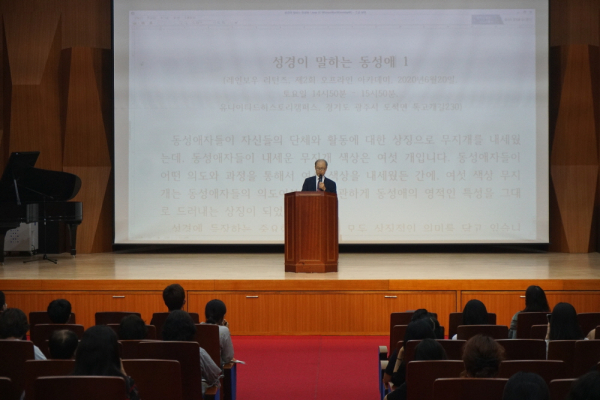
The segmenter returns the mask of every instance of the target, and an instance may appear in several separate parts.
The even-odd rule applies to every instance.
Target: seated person
[[[221,364],[223,365],[234,361],[234,352],[230,333],[227,322],[224,318],[227,310],[225,304],[221,300],[213,299],[206,304],[205,311],[206,324],[214,324],[219,326],[219,334],[221,353]]]
[[[5,298],[5,294],[1,291],[0,292],[0,313],[7,309],[7,306]]]
[[[145,322],[138,315],[132,314],[124,317],[120,322],[119,335],[118,335],[120,340],[141,340],[146,339],[147,333],[148,331]]]
[[[568,303],[561,302],[556,305],[553,310],[549,322],[546,340],[580,340],[584,339],[584,336],[579,325],[577,317],[577,313],[574,307]]]
[[[48,345],[51,359],[66,359],[64,360],[72,359],[79,343],[77,335],[73,332],[69,330],[59,330],[53,332],[49,340]]]
[[[47,313],[52,323],[57,324],[67,324],[71,316],[71,306],[70,302],[64,299],[58,299],[51,301],[47,308]]]
[[[15,340],[22,340],[26,339],[26,334],[29,329],[28,321],[26,315],[20,309],[14,308],[7,308],[0,316],[0,339]],[[40,349],[34,345],[34,354],[35,360],[45,360],[46,358]]]
[[[519,313],[524,312],[545,312],[549,313],[550,309],[547,300],[544,290],[538,286],[532,285],[527,288],[525,295],[525,309],[514,314],[511,321],[508,336],[507,338],[516,339],[517,335],[517,321]]]
[[[168,316],[163,327],[162,334],[163,341],[195,341],[196,327],[191,317],[186,311],[180,310],[173,310]],[[218,385],[221,375],[221,371],[220,367],[216,365],[208,353],[201,347],[199,347],[200,357],[200,361],[203,383],[203,391],[208,387]]]
[[[600,398],[600,371],[592,371],[580,377],[572,384],[571,389],[565,400],[596,400]]]
[[[520,371],[510,377],[505,386],[502,400],[550,400],[549,388],[545,381],[540,375],[533,373]]]
[[[126,388],[125,398],[131,400],[139,400],[139,396],[137,388],[132,378],[127,376],[123,368],[119,354],[119,347],[116,333],[106,325],[98,325],[88,328],[85,332],[83,336],[76,352],[75,365],[72,375],[77,376],[112,376],[121,377],[125,380]]]
[[[181,285],[177,284],[172,284],[163,289],[163,299],[169,311],[181,310],[186,302],[185,297],[185,290]]]
[[[461,372],[461,376],[472,378],[492,378],[496,377],[501,361],[504,360],[504,348],[489,336],[478,334],[467,340],[464,347],[462,359],[465,365],[465,371]]]
[[[484,304],[480,301],[476,299],[471,299],[473,300],[468,301],[463,310],[463,320],[461,325],[485,325],[489,324],[488,315],[487,310]],[[457,340],[457,333],[452,338],[452,340]]]

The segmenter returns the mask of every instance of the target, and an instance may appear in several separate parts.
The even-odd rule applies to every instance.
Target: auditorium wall
[[[111,23],[111,0],[0,0],[0,50],[2,57],[0,68],[0,165],[4,166],[11,151],[41,150],[37,167],[74,173],[82,178],[83,186],[75,200],[84,203],[84,220],[78,231],[77,252],[88,253],[111,251],[113,235],[113,129]],[[550,238],[552,251],[567,252],[596,252],[599,246],[600,178],[598,172],[600,96],[600,29],[600,3],[596,0],[550,0],[551,79],[550,84]]]

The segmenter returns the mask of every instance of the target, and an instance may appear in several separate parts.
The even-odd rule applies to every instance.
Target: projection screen
[[[284,193],[299,191],[305,178],[315,175],[314,164],[318,158],[328,161],[327,177],[337,182],[340,243],[548,243],[548,2],[535,0],[423,1],[340,1],[236,0],[204,1],[114,0],[115,184],[115,243],[284,243]]]

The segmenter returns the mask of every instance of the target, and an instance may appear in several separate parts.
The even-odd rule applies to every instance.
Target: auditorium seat
[[[389,353],[391,354],[395,348],[397,341],[395,342],[392,341],[393,333],[393,328],[398,325],[408,325],[411,321],[414,311],[407,311],[403,312],[394,312],[390,314],[390,324],[389,326],[390,334]]]
[[[549,341],[548,348],[548,360],[561,360],[565,362],[565,378],[575,378],[574,371],[575,340],[555,340]]]
[[[434,382],[439,378],[458,378],[464,369],[464,364],[462,361],[450,360],[445,360],[441,361],[412,361],[407,364],[406,379],[407,399],[433,400],[433,390]]]
[[[123,367],[129,376],[133,378],[138,389],[140,398],[144,400],[162,400],[167,399],[178,400],[182,400],[182,388],[181,367],[179,362],[175,360],[136,359],[134,360],[123,360]]]
[[[530,330],[530,338],[532,339],[545,340],[548,330],[548,326],[547,324],[543,324],[541,325],[533,325]]]
[[[29,320],[30,330],[34,326],[40,324],[50,324],[54,323],[50,320],[47,311],[33,311],[29,313]],[[71,313],[71,315],[67,323],[70,324],[76,324],[76,318],[75,313]]]
[[[495,339],[504,339],[508,337],[508,327],[503,325],[460,325],[457,329],[457,338],[461,340],[467,340],[472,337],[478,334],[482,334],[491,337]]]
[[[505,350],[505,360],[546,360],[546,344],[545,340],[533,339],[497,339],[496,342],[503,346]]]
[[[483,399],[490,400],[502,400],[503,392],[507,379],[501,378],[442,378],[436,380],[434,384],[434,400],[479,400]]]
[[[18,400],[25,387],[25,361],[34,359],[34,352],[33,343],[29,341],[11,340],[0,339],[0,376],[10,378],[12,382],[13,391],[7,397],[13,400]]]
[[[12,400],[11,396],[12,396],[13,391],[12,382],[10,378],[4,377],[0,377],[0,400]]]
[[[152,325],[146,325],[147,330],[147,334],[145,338],[147,340],[156,340],[156,329],[157,328]],[[119,337],[120,324],[114,324],[110,323],[112,324],[107,324]]]
[[[78,339],[81,339],[84,333],[84,329],[83,325],[73,324],[39,324],[34,326],[31,330],[31,341],[49,358],[49,353],[47,341],[49,340],[52,335],[54,331],[61,330],[66,330],[73,331],[77,335]]]
[[[137,312],[129,312],[113,311],[108,312],[95,312],[95,325],[120,324],[121,320],[126,316],[131,315],[136,315],[141,318],[141,314]]]
[[[162,341],[162,330],[165,321],[169,314],[169,312],[158,312],[153,314],[150,324],[156,327],[157,339]],[[188,313],[194,322],[196,324],[200,323],[199,314],[197,313]]]
[[[583,375],[591,370],[596,366],[600,359],[600,340],[580,340],[575,342],[575,345],[573,361],[573,377],[577,377]]]
[[[390,338],[390,343],[393,343],[393,347],[391,347],[389,351],[390,355],[396,350],[398,350],[402,347],[402,343],[404,339],[404,337],[406,333],[407,325],[397,325],[393,327],[392,331],[392,335]]]
[[[29,360],[25,362],[25,391],[27,399],[35,399],[35,380],[40,377],[47,376],[65,376],[71,374],[74,368],[75,362],[74,360]]]
[[[586,313],[578,313],[577,316],[578,321],[584,335],[587,335],[590,331],[594,329],[598,326],[600,326],[600,312],[588,312]]]
[[[140,355],[139,348],[139,343],[150,341],[148,340],[119,340],[119,347],[120,355],[122,359],[138,359],[145,358]]]
[[[498,378],[509,378],[516,373],[520,371],[536,373],[542,377],[548,385],[553,379],[561,379],[565,378],[566,371],[564,362],[559,360],[510,360],[506,361],[502,361],[499,368]]]
[[[547,312],[522,312],[518,314],[517,321],[517,334],[516,339],[522,339],[531,338],[531,327],[534,325],[542,325],[548,323]]]
[[[577,379],[572,378],[570,379],[556,379],[551,381],[549,385],[550,396],[550,400],[564,400],[570,391],[572,385]]]
[[[61,376],[59,377],[41,377],[36,380],[34,384],[35,390],[35,400],[79,400],[83,399],[90,400],[123,400],[126,396],[126,384],[124,379],[120,377],[96,376]]]
[[[458,325],[462,325],[463,321],[463,312],[456,312],[454,313],[450,313],[449,316],[448,338],[451,339],[457,332]],[[488,313],[488,323],[492,325],[496,324],[496,313]]]

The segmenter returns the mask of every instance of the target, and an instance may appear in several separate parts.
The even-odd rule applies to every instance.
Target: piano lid
[[[81,181],[79,177],[71,173],[33,168],[39,155],[38,151],[35,152],[15,152],[11,153],[9,160],[0,180],[0,201],[11,202],[17,202],[17,198],[23,203],[50,201],[67,201],[76,196],[80,189],[81,185]]]

